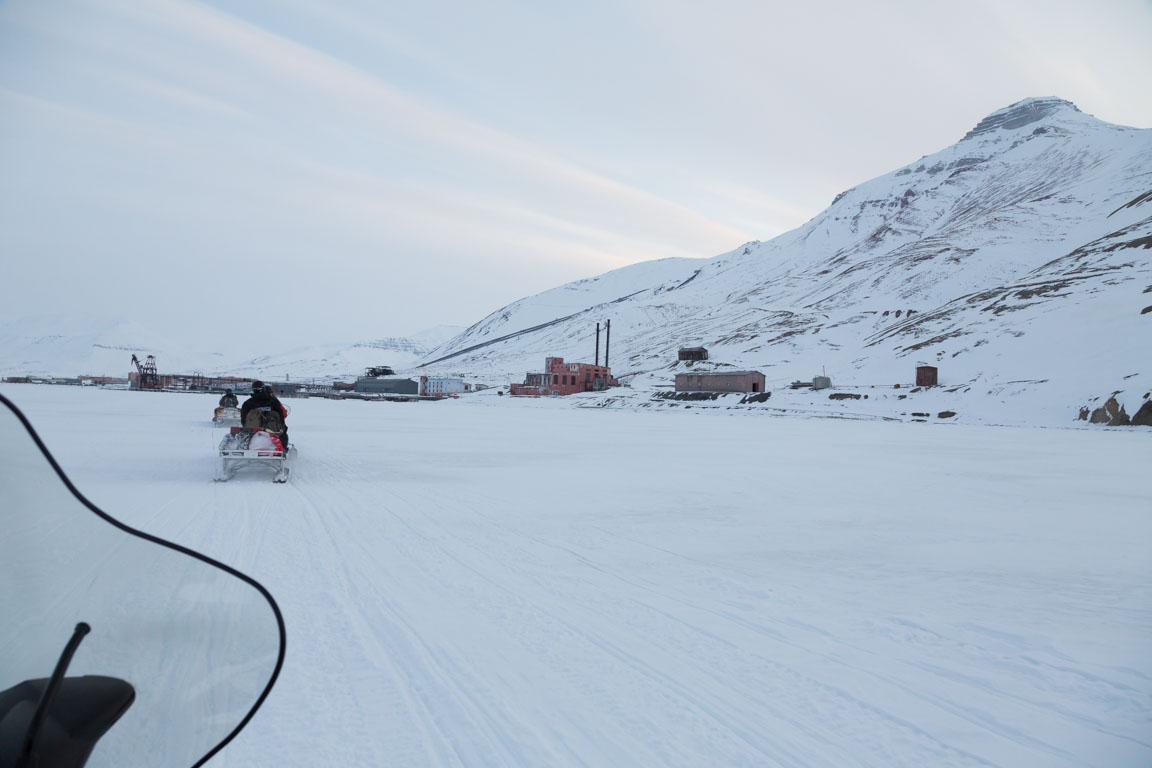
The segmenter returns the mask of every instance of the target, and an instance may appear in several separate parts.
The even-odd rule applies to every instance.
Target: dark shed
[[[709,356],[705,347],[687,347],[685,348],[680,348],[678,354],[678,359],[684,361],[707,360]]]
[[[938,379],[938,368],[931,366],[919,366],[916,370],[916,386],[936,386]]]

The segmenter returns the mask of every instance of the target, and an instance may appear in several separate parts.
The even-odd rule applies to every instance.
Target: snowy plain
[[[0,389],[26,413],[73,482],[97,505],[130,525],[205,552],[259,579],[278,600],[288,626],[287,660],[279,682],[254,720],[211,766],[1145,766],[1152,763],[1152,497],[1145,478],[1152,447],[1147,429],[1048,429],[786,417],[744,410],[575,408],[573,400],[514,400],[485,393],[437,403],[290,400],[289,429],[300,454],[290,483],[277,487],[259,470],[214,484],[213,396],[4,384]]]

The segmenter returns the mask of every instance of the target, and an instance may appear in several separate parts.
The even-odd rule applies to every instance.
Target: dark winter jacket
[[[254,394],[246,400],[241,409],[241,423],[247,426],[248,422],[248,415],[253,409],[266,410],[270,410],[279,413],[282,419],[286,419],[287,411],[276,397],[265,394],[262,392]]]
[[[224,394],[219,401],[219,406],[224,407],[238,407],[239,402],[237,396],[234,394]]]

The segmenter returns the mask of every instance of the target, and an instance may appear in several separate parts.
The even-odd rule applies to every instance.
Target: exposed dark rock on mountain
[[[1014,130],[1041,121],[1061,109],[1080,111],[1071,102],[1056,98],[1034,98],[1027,99],[995,112],[981,120],[964,138],[967,139],[999,129]],[[1041,134],[1052,130],[1046,126],[1037,129]]]

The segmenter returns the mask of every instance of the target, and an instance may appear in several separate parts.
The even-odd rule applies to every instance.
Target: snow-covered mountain
[[[197,347],[194,341],[164,336],[143,323],[117,317],[55,315],[30,317],[0,325],[0,375],[68,376],[87,375],[126,376],[132,369],[131,356],[155,355],[161,373],[202,373],[210,375],[251,375],[265,378],[328,379],[353,377],[371,365],[390,365],[398,369],[408,368],[436,346],[460,332],[459,326],[438,326],[407,337],[387,337],[364,341],[312,345],[266,354],[246,355]]]
[[[270,379],[289,378],[295,380],[310,378],[325,379],[352,379],[370,366],[387,365],[399,371],[410,368],[439,344],[459,333],[461,329],[457,326],[441,326],[406,337],[388,337],[350,343],[308,346],[274,354],[262,355],[230,364],[230,369]]]
[[[519,380],[527,370],[540,370],[545,354],[591,361],[596,321],[612,319],[611,362],[615,374],[639,386],[672,382],[678,346],[704,345],[711,359],[696,366],[759,368],[775,386],[825,371],[841,386],[909,384],[918,365],[938,365],[940,382],[974,398],[1001,397],[1006,385],[1025,398],[1040,398],[1052,422],[1063,421],[1081,405],[1116,392],[1131,414],[1152,387],[1152,368],[1146,356],[1152,332],[1152,131],[1107,124],[1056,98],[1030,98],[985,117],[955,145],[839,194],[826,210],[801,227],[767,242],[753,242],[711,259],[672,259],[638,264],[523,299],[493,313],[426,357],[424,371],[469,371],[480,378]]]
[[[123,377],[132,369],[131,356],[135,354],[142,359],[150,354],[159,357],[168,371],[210,370],[224,362],[223,354],[192,348],[186,343],[179,343],[158,333],[146,323],[121,317],[58,314],[26,317],[0,325],[0,375],[72,376],[85,375]]]

